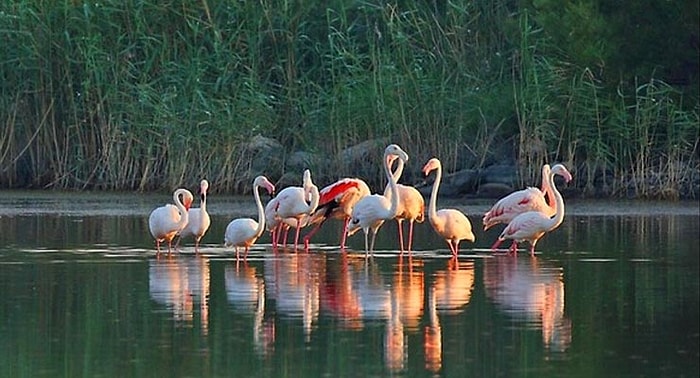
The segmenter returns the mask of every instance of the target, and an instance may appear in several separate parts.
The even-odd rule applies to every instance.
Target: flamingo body
[[[513,253],[517,252],[517,243],[527,241],[530,243],[530,253],[532,257],[537,243],[546,233],[554,230],[562,223],[565,211],[563,199],[560,193],[555,186],[554,181],[554,175],[562,175],[567,183],[573,178],[568,170],[562,164],[556,164],[551,170],[548,176],[548,183],[552,190],[556,208],[556,212],[552,218],[541,212],[537,211],[531,211],[523,213],[515,217],[502,232],[492,249],[496,249],[504,240],[509,239],[514,241],[509,249]]]
[[[180,235],[181,237],[193,236],[195,240],[195,251],[199,252],[199,245],[202,238],[208,230],[211,222],[210,217],[207,211],[207,193],[209,185],[208,181],[204,179],[200,183],[200,208],[192,208],[188,210],[188,217],[189,217],[187,226],[181,231]]]
[[[367,184],[362,180],[358,178],[344,178],[323,188],[320,192],[320,197],[319,204],[315,212],[311,216],[310,223],[316,224],[313,230],[305,236],[304,241],[307,246],[311,238],[318,230],[327,219],[338,219],[343,220],[343,233],[340,244],[341,249],[345,249],[346,234],[347,226],[352,214],[353,207],[363,197],[370,195],[370,190]]]
[[[436,170],[436,176],[431,193],[428,212],[428,218],[433,228],[448,244],[452,253],[455,257],[458,255],[459,245],[462,240],[475,241],[475,237],[472,230],[472,226],[466,215],[462,212],[456,209],[445,209],[437,210],[437,195],[442,176],[442,169],[441,162],[436,158],[431,158],[422,169],[426,177],[431,171]]]
[[[295,251],[298,245],[300,230],[302,227],[302,219],[315,211],[320,199],[320,195],[317,186],[312,183],[310,171],[308,169],[304,171],[302,187],[288,187],[282,190],[277,196],[276,216],[283,220],[287,218],[294,218],[296,221],[296,233],[294,247]]]
[[[386,176],[390,184],[392,193],[391,199],[379,194],[375,194],[363,197],[357,202],[353,208],[351,218],[347,228],[347,235],[349,236],[361,229],[365,232],[365,249],[366,253],[373,251],[374,243],[377,232],[386,219],[393,219],[397,214],[399,198],[400,199],[396,183],[389,166],[389,160],[391,155],[395,155],[405,162],[408,160],[408,156],[397,144],[392,144],[386,147],[384,154],[383,163]],[[371,245],[367,242],[370,232],[372,235],[372,241]]]
[[[265,216],[258,189],[261,187],[265,188],[270,194],[274,192],[275,188],[273,184],[264,176],[259,176],[254,180],[253,187],[254,198],[258,212],[258,217],[259,221],[249,218],[240,218],[232,220],[227,226],[225,232],[224,244],[227,248],[233,246],[236,251],[237,259],[239,256],[239,247],[244,247],[246,258],[249,250],[249,249],[257,240],[265,229]]]
[[[189,219],[188,215],[188,211],[193,201],[193,196],[190,191],[183,188],[179,188],[173,192],[173,199],[175,205],[169,204],[157,208],[152,211],[149,216],[149,230],[154,239],[156,240],[157,254],[160,254],[160,244],[164,241],[168,243],[168,253],[171,253],[173,239],[187,224]]]
[[[400,184],[396,184],[399,195],[397,214],[395,218],[397,222],[400,242],[400,251],[404,252],[403,228],[402,224],[405,219],[409,222],[409,232],[407,248],[409,252],[412,250],[413,230],[414,222],[422,223],[425,218],[425,204],[424,199],[420,192],[415,187]],[[405,163],[399,159],[398,169],[391,174],[397,182],[402,175]],[[391,199],[391,189],[388,184],[385,189],[384,196]],[[395,155],[390,160],[389,165],[391,166],[394,160],[397,160]]]
[[[507,224],[518,215],[530,211],[542,212],[549,217],[553,216],[556,212],[555,202],[548,182],[548,178],[551,170],[549,164],[544,164],[542,170],[542,182],[541,189],[530,187],[514,192],[501,199],[494,204],[490,210],[485,213],[482,220],[484,231],[498,224]],[[549,204],[545,197],[546,195],[549,200]]]

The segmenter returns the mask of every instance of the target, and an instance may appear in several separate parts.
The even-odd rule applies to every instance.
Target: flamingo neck
[[[563,198],[558,190],[555,185],[554,179],[555,173],[550,173],[548,183],[551,190],[554,196],[554,204],[556,208],[556,212],[553,218],[550,219],[550,230],[554,229],[562,223],[564,216],[565,211]]]
[[[173,194],[173,200],[180,213],[180,218],[176,225],[177,229],[180,230],[184,229],[187,225],[189,221],[189,216],[187,208],[185,207],[180,198],[180,195],[184,195],[187,191],[184,189],[177,189]]]
[[[554,211],[556,211],[556,205],[552,188],[549,181],[549,177],[551,172],[551,170],[547,164],[545,164],[542,169],[542,181],[541,190],[546,197],[545,201],[550,208]]]
[[[441,182],[442,170],[441,165],[436,168],[436,175],[434,183],[432,188],[428,211],[429,220],[434,221],[437,217],[437,196],[439,188]]]
[[[388,161],[387,156],[385,156],[384,161],[384,168],[387,179],[388,179],[391,193],[391,205],[388,211],[386,219],[390,219],[394,218],[397,214],[398,210],[399,199],[399,195],[397,183],[398,177],[395,178],[391,171]],[[403,170],[402,166],[403,160],[399,158],[400,162],[399,165],[399,169]]]
[[[256,205],[258,213],[258,224],[255,233],[258,237],[262,234],[265,228],[265,215],[263,206],[260,198],[259,189],[259,185],[255,184],[253,188],[253,192]]]
[[[405,162],[404,161],[400,159],[395,159],[398,160],[398,164],[397,168],[392,174],[392,176],[397,183],[401,176],[403,172],[405,166]]]
[[[309,208],[308,212],[309,214],[314,212],[318,206],[320,199],[320,194],[317,186],[316,186],[312,184],[307,189],[311,196],[310,201],[308,206]]]

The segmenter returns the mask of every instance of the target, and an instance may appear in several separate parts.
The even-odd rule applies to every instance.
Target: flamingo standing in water
[[[397,215],[398,205],[400,198],[396,181],[392,175],[389,165],[389,160],[391,155],[395,155],[405,163],[408,159],[408,155],[397,144],[392,144],[386,147],[383,158],[383,165],[387,179],[391,188],[391,199],[379,194],[375,194],[364,197],[357,202],[353,208],[351,219],[348,225],[347,234],[349,236],[361,229],[365,232],[365,252],[368,254],[373,251],[377,232],[385,220],[393,219]],[[372,236],[371,244],[368,243],[368,237],[371,232]]]
[[[171,247],[173,238],[184,228],[188,225],[188,211],[193,201],[193,195],[188,189],[180,188],[173,192],[173,201],[175,205],[169,204],[156,208],[150,213],[149,220],[149,229],[156,242],[157,252],[158,256],[160,253],[160,244],[165,240],[168,244],[168,254],[171,255]]]
[[[546,233],[556,229],[563,221],[565,209],[563,199],[554,182],[554,175],[562,175],[567,183],[573,178],[563,164],[557,164],[552,168],[548,178],[548,184],[551,188],[555,202],[556,212],[553,218],[539,211],[531,211],[523,213],[515,217],[502,232],[497,241],[491,248],[496,249],[504,240],[509,239],[514,240],[509,250],[512,253],[517,253],[517,242],[528,241],[531,245],[529,254],[533,257],[536,244],[541,237]]]
[[[244,258],[247,257],[250,246],[253,245],[263,232],[265,228],[265,218],[264,209],[260,199],[259,188],[263,186],[271,195],[274,191],[276,187],[264,176],[257,176],[253,183],[253,192],[256,205],[258,212],[258,221],[250,218],[240,218],[232,220],[227,226],[225,233],[225,240],[224,245],[227,247],[234,246],[236,251],[236,257],[239,258],[239,247],[244,247],[245,251]]]
[[[282,190],[277,196],[277,205],[275,209],[276,216],[283,220],[286,218],[292,218],[296,219],[295,225],[296,231],[294,249],[296,250],[298,245],[300,232],[302,225],[303,218],[315,211],[320,199],[320,195],[317,186],[312,183],[310,170],[306,169],[303,174],[303,187],[288,187]]]
[[[411,252],[412,248],[413,232],[414,222],[423,223],[425,215],[425,208],[424,199],[420,192],[415,187],[399,184],[396,185],[399,193],[399,200],[397,214],[395,218],[398,225],[398,231],[400,242],[400,252],[404,253],[404,245],[402,224],[404,220],[408,220],[409,224],[408,247],[408,252]],[[397,183],[403,172],[405,163],[399,159],[397,170],[391,173]],[[384,196],[391,199],[391,187],[387,185],[384,192]],[[389,166],[391,167],[397,156],[393,155],[389,157]]]
[[[509,194],[498,201],[484,214],[482,221],[484,231],[498,224],[507,224],[519,214],[530,211],[537,211],[545,213],[549,218],[556,213],[556,209],[551,188],[548,182],[548,178],[551,170],[549,164],[544,164],[542,168],[542,179],[541,190],[534,187],[529,187]]]
[[[441,162],[436,158],[432,158],[427,162],[423,168],[423,173],[427,176],[431,171],[436,170],[436,176],[433,185],[428,210],[428,217],[431,224],[436,232],[443,237],[448,244],[453,256],[457,257],[461,240],[475,241],[475,237],[472,231],[472,226],[466,215],[462,212],[456,209],[444,209],[436,210],[437,204],[437,195],[442,176],[442,169]]]
[[[199,247],[200,241],[210,226],[210,217],[207,211],[206,204],[207,206],[207,193],[209,186],[207,179],[203,179],[200,183],[200,208],[192,208],[188,210],[188,217],[189,217],[187,226],[181,231],[180,238],[176,244],[176,250],[181,239],[190,235],[194,236],[195,242],[195,252],[199,254]]]
[[[352,214],[352,210],[355,204],[363,197],[371,194],[369,187],[364,181],[358,178],[344,178],[327,186],[320,190],[320,200],[315,212],[311,214],[310,224],[315,224],[315,226],[304,238],[305,247],[307,248],[311,238],[320,228],[324,224],[326,220],[331,218],[343,220],[343,232],[340,243],[341,250],[345,250],[346,234],[346,230]]]

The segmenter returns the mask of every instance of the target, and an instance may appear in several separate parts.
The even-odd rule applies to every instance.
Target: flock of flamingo
[[[257,211],[257,219],[247,218],[234,219],[225,227],[224,246],[235,248],[237,259],[240,255],[239,248],[243,248],[245,259],[250,248],[267,229],[271,234],[273,250],[279,246],[280,237],[285,245],[290,228],[295,229],[294,250],[298,249],[301,229],[308,226],[315,225],[303,238],[304,248],[308,251],[310,239],[328,219],[342,220],[344,229],[340,243],[341,250],[345,249],[346,239],[361,229],[365,235],[365,254],[373,253],[376,235],[385,221],[396,219],[398,226],[401,253],[412,250],[413,228],[415,222],[423,222],[426,216],[424,199],[416,188],[398,183],[409,155],[396,144],[390,144],[384,151],[382,164],[388,183],[383,194],[371,194],[368,185],[360,178],[344,178],[319,190],[312,180],[310,170],[304,170],[301,187],[291,186],[283,189],[263,207],[259,189],[264,189],[273,196],[276,187],[264,176],[257,176],[253,183],[253,193]],[[506,238],[513,241],[507,252],[517,254],[518,243],[527,241],[530,245],[530,255],[534,257],[535,245],[545,234],[557,228],[564,219],[564,201],[554,182],[554,175],[562,176],[567,183],[573,178],[564,165],[558,164],[551,167],[546,163],[542,169],[542,188],[529,187],[512,193],[496,202],[482,217],[484,231],[498,224],[508,224],[492,247],[495,251]],[[172,242],[178,236],[175,249],[183,237],[193,236],[195,243],[195,252],[199,252],[200,241],[209,228],[211,221],[206,209],[208,182],[203,179],[200,184],[200,208],[190,208],[194,200],[192,193],[182,187],[173,192],[173,203],[158,207],[149,215],[149,229],[156,242],[157,252],[159,256],[161,243],[166,241],[169,255],[172,250]],[[461,240],[474,242],[475,238],[470,221],[462,211],[455,209],[437,209],[437,197],[442,175],[442,167],[438,158],[431,158],[421,170],[426,176],[436,171],[429,202],[427,216],[433,228],[447,243],[453,256],[457,257]],[[409,224],[407,245],[403,242],[403,220]],[[398,160],[396,170],[391,169]]]

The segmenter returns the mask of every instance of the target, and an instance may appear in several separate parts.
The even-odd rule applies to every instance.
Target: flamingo
[[[541,190],[534,187],[530,187],[512,193],[496,202],[484,215],[482,221],[484,231],[498,224],[507,224],[519,214],[530,211],[537,211],[545,213],[549,218],[556,213],[556,209],[548,179],[551,170],[549,164],[545,164],[542,168],[542,179]],[[547,195],[549,202],[545,199],[545,195]]]
[[[158,256],[160,253],[160,243],[164,241],[168,242],[168,254],[171,255],[171,247],[173,238],[189,223],[188,211],[193,201],[193,195],[188,189],[180,188],[173,192],[173,201],[175,205],[169,204],[156,208],[150,213],[149,220],[149,229],[156,242],[157,252]]]
[[[393,219],[397,215],[398,205],[400,197],[396,181],[392,175],[389,165],[389,156],[395,155],[405,162],[408,160],[408,156],[397,144],[392,144],[386,147],[383,158],[383,164],[386,176],[392,191],[391,199],[379,194],[375,194],[364,197],[357,202],[353,208],[351,218],[346,232],[348,236],[352,235],[361,228],[365,234],[365,251],[367,255],[373,250],[377,232],[385,220]],[[370,231],[372,235],[371,245],[368,248],[368,238]]]
[[[400,242],[400,252],[404,253],[404,246],[402,224],[404,220],[408,220],[409,224],[408,249],[409,253],[412,249],[413,231],[414,222],[423,223],[425,215],[425,208],[424,199],[420,192],[415,187],[399,184],[396,185],[399,193],[399,201],[396,219],[398,226],[398,230]],[[405,163],[401,160],[399,160],[397,169],[392,175],[397,183],[403,172]],[[391,187],[387,185],[384,192],[384,196],[391,199]],[[397,158],[397,156],[389,156],[389,164],[391,167],[393,163]]]
[[[423,168],[423,173],[427,176],[432,170],[436,170],[436,176],[433,185],[428,210],[428,218],[434,230],[447,242],[454,257],[457,257],[461,240],[475,241],[475,237],[472,231],[472,226],[466,215],[462,212],[456,209],[446,209],[436,210],[437,195],[442,176],[442,168],[440,160],[433,158],[427,162]]]
[[[562,175],[567,183],[573,178],[563,164],[557,164],[552,168],[548,177],[548,181],[554,196],[556,211],[553,218],[539,211],[531,211],[523,213],[515,217],[502,232],[492,249],[496,249],[505,239],[510,239],[514,241],[509,249],[510,253],[517,253],[517,243],[524,241],[531,242],[530,255],[534,257],[534,252],[537,241],[547,232],[553,231],[562,223],[565,211],[563,199],[560,193],[555,186],[554,179],[554,175]]]
[[[324,224],[326,220],[330,218],[343,220],[343,233],[340,243],[340,247],[343,251],[345,248],[347,226],[350,220],[354,205],[363,197],[371,194],[369,187],[364,181],[358,178],[344,178],[327,186],[320,190],[320,198],[319,203],[309,222],[316,225],[304,238],[305,247],[308,247],[310,239],[320,228]]]
[[[303,187],[288,187],[282,190],[277,196],[277,205],[275,211],[277,216],[283,220],[286,218],[295,218],[296,235],[295,238],[294,249],[296,250],[298,245],[300,232],[303,218],[315,211],[320,199],[320,195],[317,186],[312,183],[310,170],[306,169],[303,174]]]
[[[239,247],[244,247],[245,251],[244,258],[247,257],[250,248],[260,236],[265,228],[265,216],[258,189],[261,187],[265,188],[270,194],[274,192],[275,188],[273,184],[264,176],[257,176],[253,183],[253,192],[256,205],[258,212],[258,221],[250,218],[240,218],[232,220],[227,226],[225,233],[225,240],[224,245],[227,247],[234,246],[236,251],[236,257],[239,258]]]
[[[193,208],[188,210],[188,214],[189,218],[187,226],[180,232],[180,238],[176,246],[177,249],[180,241],[184,237],[190,236],[190,235],[194,236],[195,242],[195,252],[198,253],[200,241],[210,226],[210,217],[207,211],[206,206],[207,193],[209,185],[208,180],[204,179],[200,182],[200,208]]]

